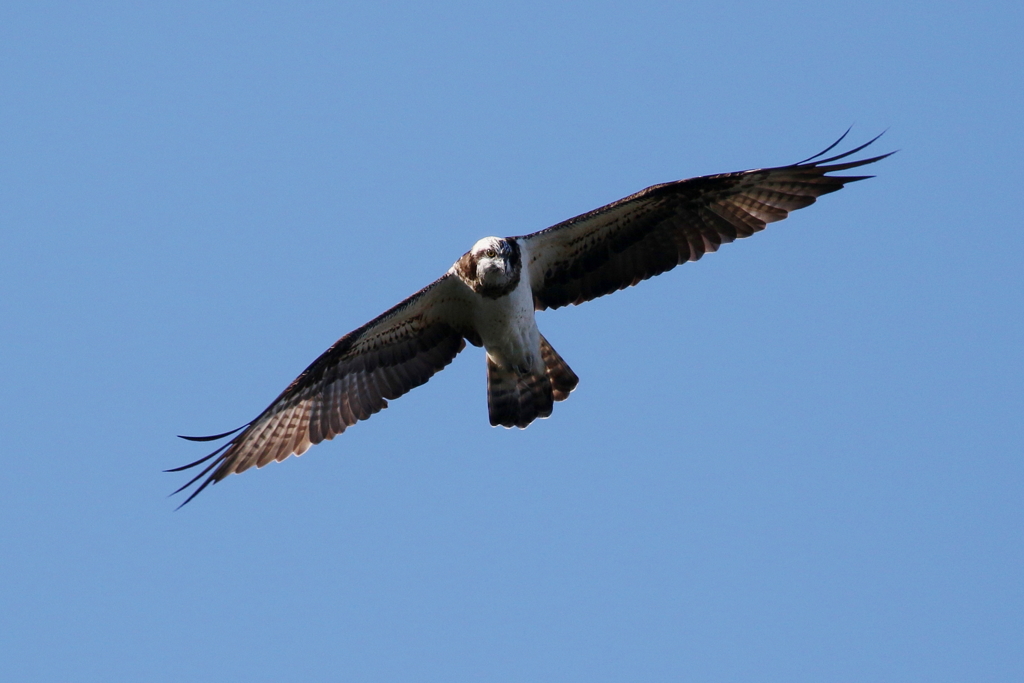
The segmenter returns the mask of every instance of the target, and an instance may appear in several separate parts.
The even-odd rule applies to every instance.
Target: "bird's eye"
[[[495,250],[491,248],[490,248],[485,251],[485,256],[488,258],[493,258],[497,255]]]

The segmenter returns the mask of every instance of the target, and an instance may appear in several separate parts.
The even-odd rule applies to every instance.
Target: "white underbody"
[[[536,323],[534,302],[528,270],[524,267],[517,287],[511,293],[496,299],[473,294],[471,298],[473,305],[474,326],[480,337],[489,358],[501,367],[514,370],[521,374],[527,373],[544,374],[545,368],[540,352],[540,333]],[[528,254],[522,253],[523,264],[528,263]],[[487,264],[482,261],[479,267],[486,268]],[[487,240],[481,240],[478,246]]]
[[[513,369],[520,373],[530,372],[543,374],[544,369],[540,354],[540,333],[536,323],[533,296],[528,281],[523,277],[518,287],[509,294],[498,299],[478,297],[474,313],[476,327],[488,356],[501,367]]]

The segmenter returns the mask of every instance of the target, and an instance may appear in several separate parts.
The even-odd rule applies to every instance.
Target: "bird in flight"
[[[254,420],[233,431],[211,436],[182,438],[197,442],[233,437],[210,455],[167,472],[179,472],[213,460],[175,494],[199,482],[182,506],[211,484],[237,473],[303,453],[313,445],[336,437],[358,421],[365,420],[448,365],[468,343],[485,348],[490,425],[522,428],[552,413],[554,402],[568,399],[579,378],[542,335],[535,321],[535,311],[578,304],[631,286],[756,232],[851,182],[873,176],[828,175],[877,162],[890,154],[857,160],[846,160],[879,138],[841,154],[824,158],[847,134],[820,153],[793,165],[691,178],[652,186],[635,194],[525,237],[483,237],[436,281],[363,326],[342,337],[310,365]]]

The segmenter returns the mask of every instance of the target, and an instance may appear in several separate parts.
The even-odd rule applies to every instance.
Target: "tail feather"
[[[488,383],[488,408],[491,426],[497,426],[525,428],[537,418],[546,418],[552,413],[554,401],[565,400],[578,383],[579,379],[542,336],[541,341],[541,353],[545,366],[545,374],[529,373],[520,374],[516,370],[502,367],[487,356]]]
[[[546,367],[546,373],[553,390],[553,397],[555,401],[562,401],[568,398],[571,391],[575,389],[579,382],[578,377],[554,349],[550,345],[545,338],[541,335],[541,355]]]
[[[553,393],[551,384],[546,375],[526,375],[518,378],[517,387],[519,394],[519,414],[516,426],[520,428],[525,428],[536,419],[549,417],[553,409]]]
[[[518,422],[519,410],[519,394],[516,374],[510,370],[503,369],[488,356],[486,360],[487,364],[487,384],[488,408],[491,426],[499,426],[512,427]]]

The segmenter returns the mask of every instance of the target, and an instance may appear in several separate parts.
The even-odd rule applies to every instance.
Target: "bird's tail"
[[[555,350],[550,345],[545,338],[541,335],[541,354],[546,370],[546,375],[552,387],[554,401],[562,401],[568,398],[570,392],[574,390],[579,382],[579,378]]]
[[[488,382],[488,407],[491,426],[497,426],[525,428],[536,419],[550,417],[554,401],[565,400],[578,383],[578,377],[545,339],[541,337],[541,354],[545,367],[545,374],[531,373],[520,374],[513,369],[503,368],[487,356]]]

